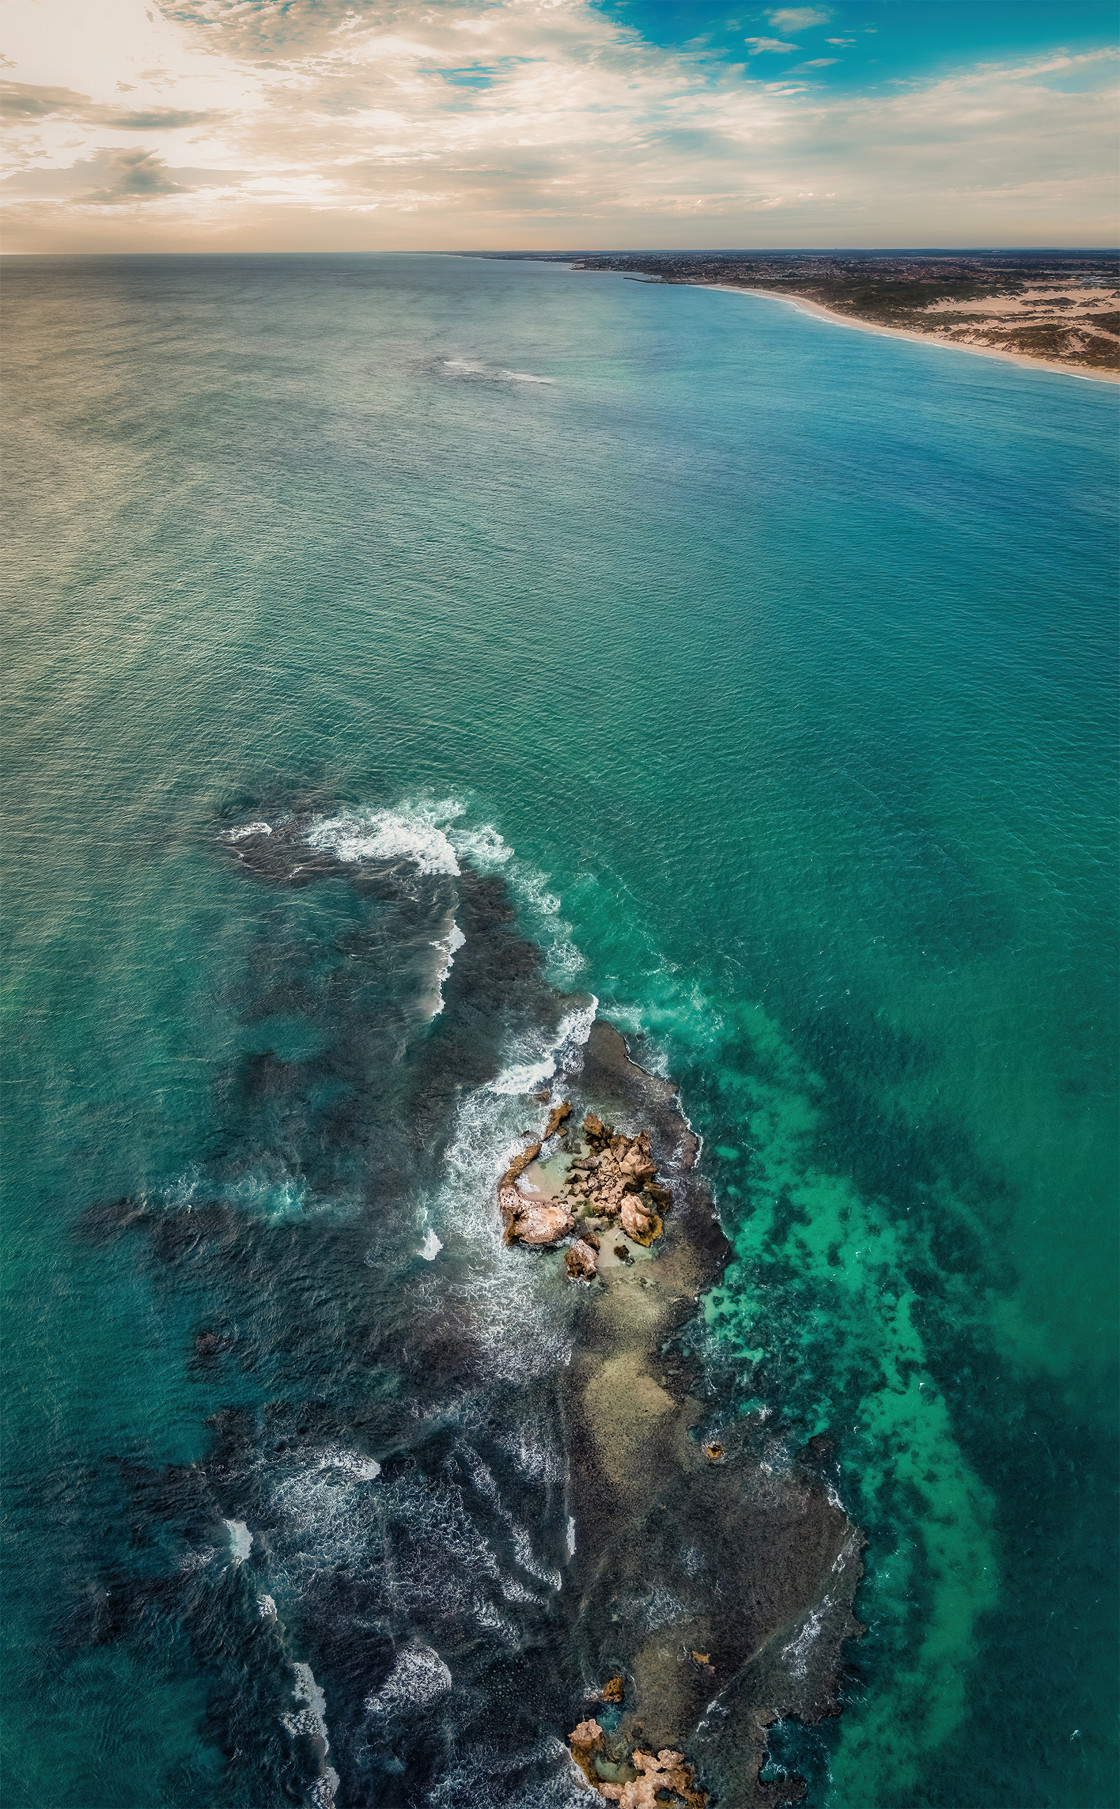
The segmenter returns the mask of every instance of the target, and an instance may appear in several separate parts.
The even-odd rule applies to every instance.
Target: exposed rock
[[[513,1159],[505,1172],[499,1185],[512,1184],[520,1175],[540,1154],[542,1146],[541,1141],[531,1141],[520,1154]]]
[[[634,1196],[625,1196],[621,1205],[620,1220],[623,1229],[632,1240],[647,1247],[662,1233],[662,1221],[658,1215],[647,1211]]]
[[[596,1251],[587,1240],[580,1239],[569,1246],[565,1254],[565,1264],[568,1277],[573,1280],[592,1280],[597,1272],[597,1264]]]
[[[506,1242],[520,1242],[534,1246],[547,1246],[557,1243],[574,1229],[575,1221],[571,1213],[562,1205],[531,1201],[519,1195],[520,1208],[509,1220],[506,1233]]]
[[[850,1608],[861,1570],[861,1537],[808,1461],[776,1476],[761,1449],[737,1437],[732,1460],[710,1432],[702,1445],[695,1434],[710,1412],[666,1354],[694,1315],[698,1298],[723,1272],[731,1254],[704,1184],[693,1172],[699,1148],[671,1084],[635,1066],[619,1033],[596,1021],[578,1063],[558,1084],[643,1129],[630,1136],[589,1108],[578,1126],[567,1098],[508,1167],[497,1188],[507,1241],[549,1248],[576,1233],[563,1257],[566,1275],[597,1284],[581,1291],[578,1336],[559,1384],[569,1435],[570,1512],[579,1529],[563,1592],[572,1613],[573,1654],[583,1679],[626,1676],[625,1695],[591,1698],[612,1705],[611,1732],[589,1719],[570,1738],[573,1757],[599,1799],[638,1809],[657,1803],[695,1809],[707,1801],[693,1770],[734,1809],[772,1809],[804,1795],[803,1781],[787,1776],[761,1781],[769,1725],[792,1713],[810,1722],[835,1712],[842,1642],[860,1631]],[[529,1174],[524,1172],[566,1124],[562,1153]],[[655,1588],[668,1616],[650,1628],[645,1605]],[[706,1716],[715,1683],[728,1714],[716,1724]],[[601,1265],[594,1227],[607,1232]]]
[[[656,1183],[657,1165],[653,1156],[650,1133],[644,1129],[634,1138],[626,1137],[589,1110],[583,1121],[583,1132],[592,1154],[574,1157],[559,1190],[571,1205],[579,1206],[583,1216],[609,1220],[621,1218],[623,1228],[632,1240],[647,1247],[661,1235],[663,1227],[658,1205],[664,1210],[672,1199],[668,1189]],[[528,1201],[515,1184],[540,1153],[543,1146],[572,1115],[571,1103],[566,1101],[551,1110],[542,1139],[532,1141],[511,1161],[498,1185],[499,1207],[507,1228],[507,1240],[538,1244],[554,1243],[568,1231],[551,1229],[562,1221],[543,1217],[542,1211],[556,1212],[558,1208],[535,1207],[530,1218]],[[568,1264],[568,1274],[574,1278],[585,1276],[584,1258]]]
[[[601,1693],[601,1699],[608,1704],[620,1704],[624,1698],[625,1689],[624,1680],[621,1674],[615,1674],[607,1681]]]
[[[498,1198],[501,1215],[507,1226],[521,1211],[526,1202],[525,1196],[514,1186],[503,1181],[499,1186]]]
[[[619,1804],[621,1809],[659,1809],[666,1804],[683,1805],[685,1809],[703,1809],[708,1800],[707,1793],[696,1787],[692,1769],[685,1761],[682,1753],[664,1748],[655,1755],[635,1750],[632,1756],[632,1764],[639,1775],[635,1780],[621,1784],[599,1783],[596,1787],[606,1800]]]
[[[571,1115],[572,1109],[570,1102],[564,1102],[551,1111],[547,1123],[542,1139],[542,1143],[549,1140]]]
[[[578,1725],[569,1736],[569,1745],[574,1761],[590,1784],[598,1788],[600,1780],[594,1767],[593,1758],[595,1754],[604,1750],[605,1742],[602,1729],[594,1719],[588,1719]]]

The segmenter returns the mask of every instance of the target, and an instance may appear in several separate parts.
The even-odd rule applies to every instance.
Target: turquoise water
[[[314,1659],[345,1803],[561,1803],[548,1707],[531,1693],[487,1772],[508,1705],[487,1669],[436,1751],[413,1729],[371,1738],[344,1718],[387,1674],[379,1614],[446,1651],[417,1589],[387,1599],[387,1545],[342,1656],[315,1617],[372,1562],[342,1462],[330,1501],[293,1508],[290,1449],[312,1435],[382,1461],[408,1449],[393,1509],[443,1554],[456,1679],[474,1663],[456,1583],[476,1524],[421,1454],[446,1386],[407,1355],[412,1304],[444,1284],[414,1251],[433,1227],[448,1247],[447,1128],[418,1080],[431,1038],[453,1036],[455,967],[439,1019],[416,1003],[431,924],[418,905],[331,884],[269,893],[239,866],[221,832],[290,809],[404,835],[506,885],[554,984],[589,991],[680,1086],[737,1260],[704,1310],[711,1375],[797,1442],[825,1429],[838,1441],[844,1502],[870,1541],[841,1718],[778,1731],[774,1763],[803,1772],[821,1809],[1109,1807],[1115,1800],[1115,395],[1106,385],[832,327],[772,301],[510,264],[431,258],[20,259],[8,272],[7,1074],[6,1801],[82,1808],[301,1801],[246,1577],[279,1601],[287,1662]],[[139,1200],[164,1230],[95,1235],[96,1209]],[[244,1565],[211,1529],[229,1518],[276,1529]]]

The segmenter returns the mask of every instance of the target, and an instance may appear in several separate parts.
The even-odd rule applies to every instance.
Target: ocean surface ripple
[[[573,1310],[538,1261],[511,1262],[493,1212],[493,1185],[598,1012],[623,1028],[642,1066],[677,1083],[735,1257],[688,1332],[710,1424],[747,1429],[778,1481],[810,1438],[830,1440],[829,1488],[869,1541],[837,1719],[773,1729],[767,1777],[803,1774],[814,1809],[1108,1809],[1114,1799],[1116,848],[1115,404],[1106,387],[862,334],[819,334],[793,310],[520,262],[346,256],[20,259],[8,269],[6,1389],[5,1801],[14,1809],[248,1809],[300,1801],[322,1809],[570,1809],[588,1800],[566,1757],[572,1667],[557,1606],[572,1557],[564,1441],[551,1384],[573,1356]],[[811,1660],[813,1617],[782,1634],[786,1662]]]

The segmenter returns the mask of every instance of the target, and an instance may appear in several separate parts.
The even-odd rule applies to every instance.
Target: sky
[[[7,0],[3,32],[5,253],[31,252],[1098,246],[1116,243],[1116,7],[1093,0],[851,0],[759,8],[699,0],[237,0]]]

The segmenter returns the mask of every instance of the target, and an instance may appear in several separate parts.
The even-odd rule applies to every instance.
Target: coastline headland
[[[822,319],[864,331],[949,347],[1027,366],[1111,382],[1120,381],[1120,259],[1114,251],[798,252],[684,251],[471,254],[565,262],[577,271],[617,273],[650,283],[732,290],[785,300]]]

